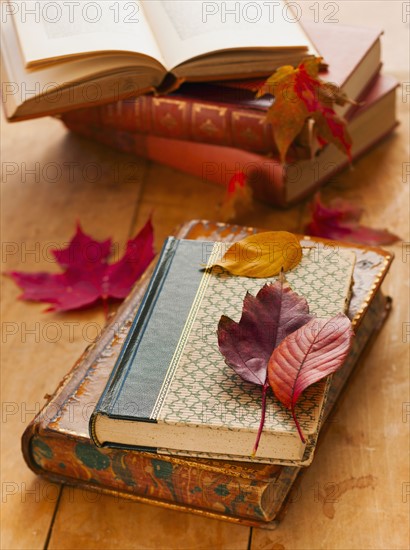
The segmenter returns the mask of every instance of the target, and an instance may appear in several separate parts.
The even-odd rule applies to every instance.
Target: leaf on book
[[[322,201],[319,193],[317,193],[310,206],[312,215],[311,220],[305,227],[306,234],[337,240],[347,241],[374,246],[392,244],[400,238],[385,229],[375,229],[361,225],[359,222],[364,210],[341,198],[334,199],[327,207]]]
[[[239,171],[234,173],[228,183],[226,195],[221,207],[221,218],[225,221],[229,221],[234,219],[243,211],[248,213],[252,203],[252,188],[248,185],[246,176],[244,172]]]
[[[67,311],[91,306],[101,298],[106,306],[108,298],[122,299],[126,297],[136,280],[140,277],[154,257],[153,242],[153,228],[150,218],[135,238],[128,241],[124,256],[116,262],[108,265],[108,257],[111,251],[111,239],[100,242],[85,234],[78,223],[76,233],[66,248],[52,250],[57,262],[65,271],[58,274],[52,274],[47,272],[29,273],[14,271],[9,274],[24,291],[20,299],[50,303],[52,305],[45,311]]]
[[[229,248],[220,261],[217,262],[213,265],[218,265],[234,275],[261,278],[265,278],[277,275],[282,271],[288,271],[296,267],[302,259],[302,249],[299,241],[297,237],[291,233],[284,231],[276,231],[274,232],[264,232],[251,235],[235,243]]]
[[[306,299],[293,292],[285,281],[279,280],[272,284],[265,284],[259,291],[255,297],[248,292],[244,299],[241,319],[238,323],[223,314],[218,325],[218,342],[219,348],[227,364],[231,367],[246,381],[263,386],[266,381],[268,361],[275,347],[287,336],[312,319]]]
[[[256,453],[264,424],[266,408],[266,396],[269,385],[267,378],[267,370],[268,362],[274,349],[290,334],[307,323],[312,319],[306,299],[293,292],[282,276],[275,284],[267,284],[262,287],[255,297],[247,293],[244,300],[241,318],[238,323],[226,316],[222,316],[218,325],[218,345],[227,365],[231,367],[245,381],[262,386],[262,409],[260,425],[253,452]]]
[[[305,389],[326,376],[333,373],[341,367],[349,352],[353,336],[351,323],[347,316],[342,313],[330,319],[323,319],[317,318],[313,319],[286,338],[281,343],[273,352],[268,364],[268,377],[270,385],[275,395],[283,405],[291,411],[299,434],[303,442],[305,442],[295,411],[296,405],[300,396]]]
[[[294,139],[301,133],[308,119],[315,120],[314,131],[316,136],[321,144],[330,143],[334,144],[351,158],[351,139],[348,133],[345,121],[337,116],[333,108],[334,104],[343,104],[350,100],[335,86],[321,80],[318,76],[321,58],[305,58],[296,69],[290,66],[280,67],[263,85],[258,91],[256,97],[258,98],[266,94],[274,95],[275,100],[267,112],[267,120],[272,123],[274,138],[280,153],[282,162],[285,162],[287,152]]]

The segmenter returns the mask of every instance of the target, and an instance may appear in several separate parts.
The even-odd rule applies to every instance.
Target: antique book
[[[133,133],[79,120],[75,121],[63,115],[63,121],[69,129],[87,137],[128,153],[133,153],[201,178],[226,186],[234,173],[241,170],[245,173],[256,198],[274,205],[285,207],[310,194],[331,177],[350,164],[347,156],[331,144],[320,151],[311,159],[298,160],[292,163],[283,164],[277,159],[235,148],[160,137],[151,134]],[[353,139],[352,156],[355,160],[390,133],[397,125],[395,110],[397,81],[392,77],[380,74],[367,94],[362,105],[356,109],[348,123],[349,132]]]
[[[175,0],[171,2],[139,0],[109,3],[102,0],[83,5],[68,2],[48,4],[31,0],[21,3],[8,0],[3,5],[2,45],[4,93],[7,117],[14,120],[57,113],[83,105],[117,100],[121,97],[177,87],[183,81],[200,81],[268,75],[281,65],[298,63],[305,56],[318,53],[293,12],[294,7],[285,0],[278,0],[274,5],[266,2],[253,2],[253,10],[237,2],[233,4],[234,13],[226,2],[207,2]]]
[[[95,447],[88,437],[88,424],[92,409],[90,405],[98,400],[112,370],[148,283],[152,267],[109,322],[97,341],[89,347],[61,383],[42,410],[26,429],[22,441],[23,454],[29,467],[35,472],[52,480],[134,500],[249,525],[272,526],[295,479],[301,469],[296,467],[166,456],[147,452]],[[353,291],[348,314],[352,321],[356,334],[353,347],[343,368],[334,376],[325,411],[327,417],[365,346],[380,327],[389,309],[390,302],[382,294],[380,286],[392,260],[392,255],[379,249],[354,245],[346,248],[356,254]],[[178,233],[179,238],[223,239],[230,241],[240,239],[255,230],[210,222],[193,221]],[[323,241],[327,246],[326,253],[330,254],[337,243]],[[324,438],[321,452],[326,451],[326,438]],[[305,241],[311,244],[319,240]],[[347,247],[341,243],[337,246]]]
[[[260,461],[281,464],[304,465],[311,462],[318,434],[322,409],[325,403],[329,381],[323,381],[310,387],[299,400],[296,413],[306,440],[302,441],[289,410],[270,394],[267,404],[266,420],[256,456],[250,457],[259,427],[261,412],[261,388],[242,380],[225,362],[218,348],[217,329],[222,314],[239,321],[246,292],[255,295],[266,284],[275,282],[278,277],[258,278],[231,275],[220,267],[227,246],[220,242],[186,240],[169,237],[164,244],[157,267],[112,374],[91,418],[90,435],[96,445],[154,449],[157,453],[230,458],[234,460]],[[311,249],[306,249],[298,266],[285,275],[291,289],[307,299],[311,313],[321,318],[330,318],[346,310],[356,255],[343,249],[318,261]]]
[[[66,123],[81,123],[157,136],[238,148],[262,154],[277,153],[271,123],[266,120],[266,111],[273,101],[272,97],[255,98],[255,92],[248,90],[249,82],[237,81],[224,86],[212,84],[184,84],[175,92],[167,96],[146,95],[122,100],[104,105],[71,111],[65,115]],[[343,89],[351,100],[360,100],[373,82],[380,67],[380,32],[372,29],[339,25],[311,24],[305,26],[311,38],[327,61],[329,70],[320,76]],[[349,107],[348,103],[338,109],[340,115],[345,114]]]

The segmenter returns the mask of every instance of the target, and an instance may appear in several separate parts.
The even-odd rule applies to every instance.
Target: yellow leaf
[[[320,66],[322,62],[322,58],[318,57],[315,57],[311,56],[313,57],[308,57],[303,60],[303,65],[307,73],[313,78],[317,78],[319,74],[319,72]]]
[[[299,263],[302,257],[302,249],[299,241],[296,236],[288,232],[282,231],[266,232],[251,235],[235,243],[229,248],[220,261],[215,264],[220,266],[234,275],[261,278],[265,278],[278,275],[282,269],[286,272],[296,267]]]
[[[265,81],[263,85],[258,91],[255,98],[259,98],[267,94],[275,96],[277,95],[276,88],[281,81],[286,78],[290,75],[295,73],[295,68],[290,65],[286,65],[288,66],[283,66],[278,69]]]

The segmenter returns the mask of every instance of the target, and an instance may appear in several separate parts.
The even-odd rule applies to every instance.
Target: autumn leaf
[[[233,174],[228,183],[226,195],[221,207],[221,215],[224,221],[228,221],[233,219],[242,211],[248,212],[252,204],[252,191],[249,185],[248,185],[246,176],[244,172],[238,171]]]
[[[385,229],[375,229],[361,225],[359,222],[363,213],[363,209],[339,198],[334,200],[327,206],[322,202],[319,192],[315,197],[310,206],[312,215],[311,220],[305,227],[305,232],[310,235],[337,240],[341,240],[370,245],[383,245],[392,244],[400,238]]]
[[[350,320],[342,313],[330,319],[323,319],[317,318],[313,319],[286,338],[281,343],[273,352],[268,364],[268,379],[271,387],[276,397],[291,412],[301,439],[306,442],[295,413],[295,407],[303,391],[314,383],[331,374],[341,367],[349,352],[353,336]]]
[[[220,261],[217,262],[213,265],[218,265],[234,275],[261,278],[265,278],[278,275],[282,270],[286,272],[296,267],[299,263],[302,257],[302,249],[299,241],[297,237],[291,233],[284,231],[276,231],[274,232],[264,232],[251,235],[235,243],[229,248]]]
[[[140,277],[154,257],[153,242],[153,230],[151,220],[149,220],[135,238],[128,241],[124,256],[116,262],[108,264],[112,244],[110,239],[101,242],[94,239],[84,233],[78,223],[76,234],[65,249],[53,249],[53,254],[60,266],[64,269],[64,273],[54,274],[45,272],[29,273],[14,271],[9,274],[13,279],[24,291],[20,299],[50,303],[52,305],[45,311],[67,311],[87,307],[102,299],[105,305],[109,298],[121,299],[126,297],[136,280]]]
[[[290,66],[282,66],[270,77],[265,82],[256,93],[256,99],[268,93],[273,95],[275,100],[267,112],[267,120],[272,123],[274,138],[280,154],[282,162],[285,162],[287,152],[291,144],[302,131],[308,119],[315,122],[314,129],[320,144],[332,143],[344,152],[351,160],[351,148],[352,142],[347,130],[345,121],[337,116],[333,108],[335,104],[342,105],[348,101],[347,97],[333,85],[322,81],[318,76],[321,59],[310,57],[302,61],[297,68]]]
[[[262,386],[262,408],[260,425],[256,439],[253,453],[256,453],[264,424],[266,408],[266,397],[269,384],[267,377],[267,370],[268,362],[274,349],[282,342],[284,338],[312,319],[306,299],[293,292],[287,283],[282,278],[273,284],[267,284],[263,286],[255,297],[247,293],[244,300],[241,318],[238,323],[226,316],[222,316],[218,325],[218,345],[227,365],[231,367],[245,381]]]

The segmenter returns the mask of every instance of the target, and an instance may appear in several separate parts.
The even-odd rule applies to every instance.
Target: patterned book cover
[[[277,278],[256,278],[232,276],[216,264],[221,262],[227,247],[221,242],[179,240],[170,237],[165,244],[156,271],[109,382],[93,414],[90,426],[92,437],[97,445],[125,445],[129,447],[154,448],[160,453],[171,454],[175,451],[189,455],[205,453],[212,457],[227,455],[236,460],[298,465],[307,464],[312,460],[321,414],[329,382],[323,381],[310,387],[299,400],[296,413],[307,441],[304,445],[298,433],[290,411],[281,405],[273,395],[268,398],[264,429],[256,456],[251,455],[261,416],[261,391],[259,387],[245,382],[226,364],[218,348],[217,337],[218,322],[222,314],[239,321],[246,292],[255,295],[265,284],[275,282]],[[351,251],[341,249],[328,254],[307,248],[299,265],[285,275],[293,290],[307,299],[312,314],[325,319],[345,311],[350,292],[355,256]],[[207,261],[208,269],[202,268]]]
[[[33,422],[27,427],[22,440],[23,453],[28,465],[32,470],[53,480],[147,503],[251,525],[272,525],[271,521],[276,518],[300,468],[227,461],[176,457],[119,449],[97,448],[90,441],[88,434],[88,422],[92,409],[90,405],[96,402],[104,387],[118,355],[148,282],[151,273],[147,273],[107,326],[97,341],[89,347]],[[349,308],[349,315],[357,332],[354,346],[346,364],[333,379],[325,414],[330,411],[366,343],[380,326],[386,314],[386,302],[379,290],[392,258],[389,254],[380,250],[353,246],[358,261],[355,265],[353,293]],[[236,240],[255,230],[210,222],[192,222],[182,230],[178,237]],[[327,242],[328,253],[336,244]]]

